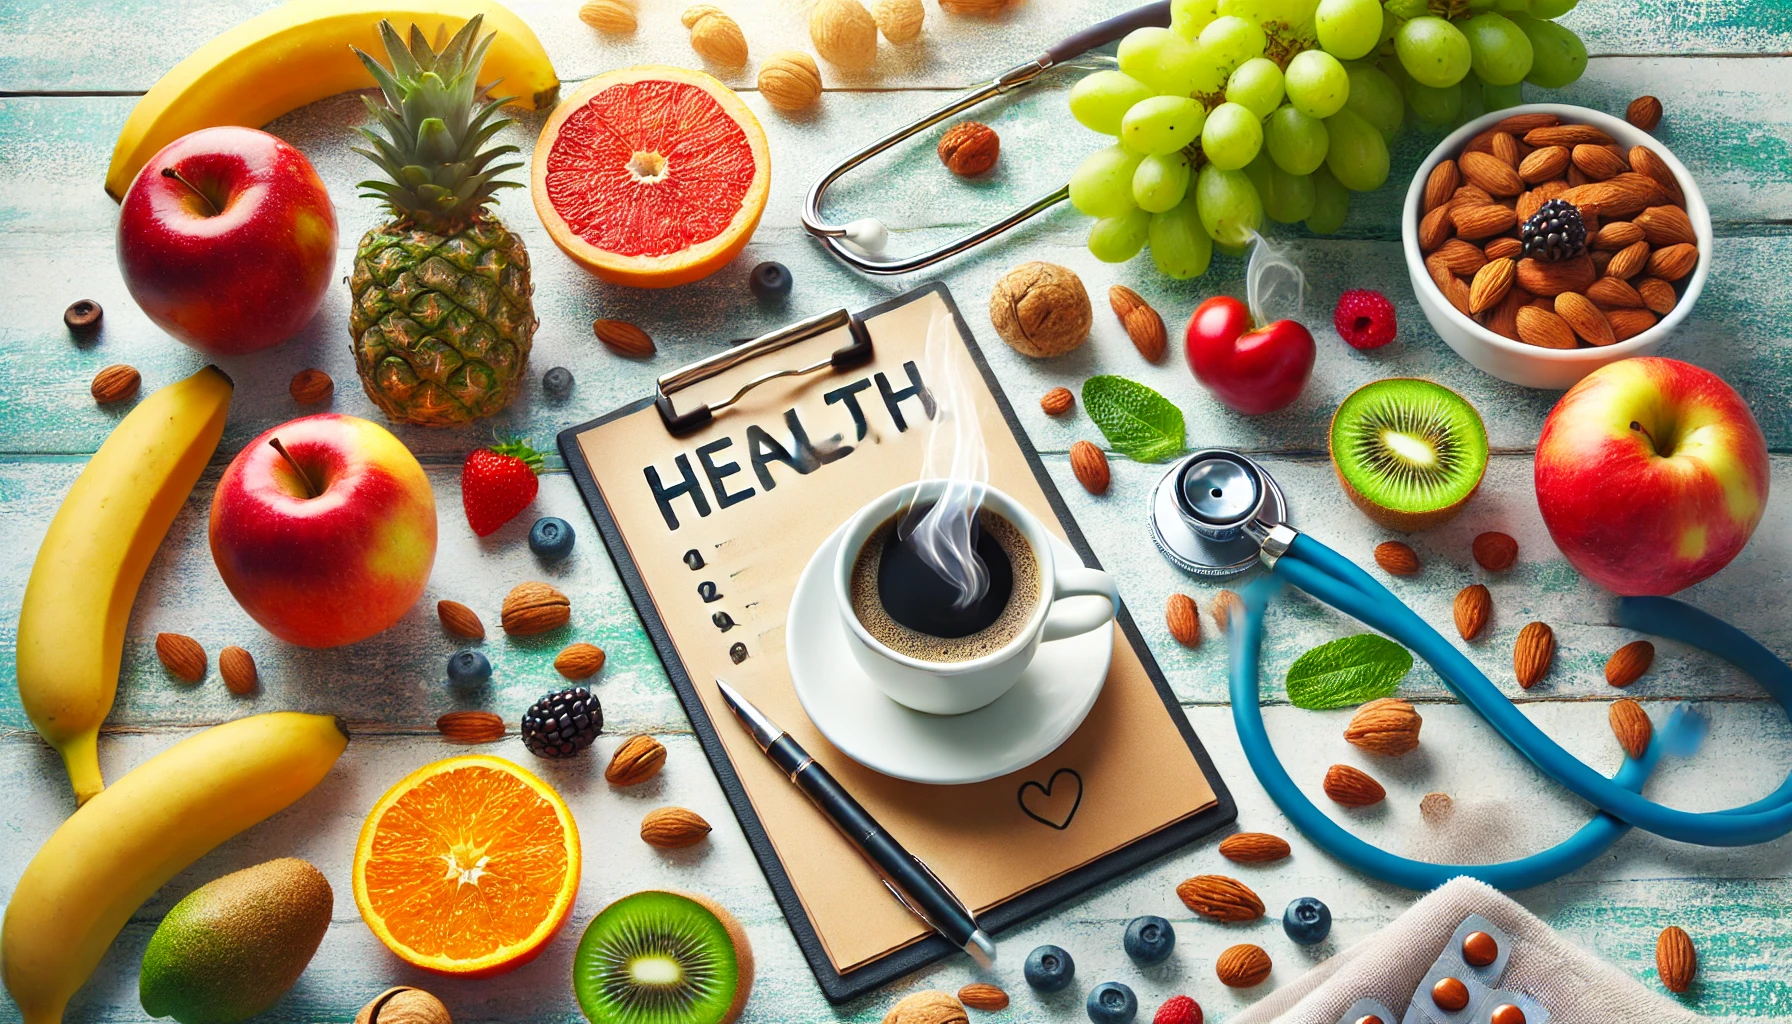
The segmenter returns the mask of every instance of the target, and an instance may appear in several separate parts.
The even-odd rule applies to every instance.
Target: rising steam
[[[897,535],[913,546],[924,562],[958,591],[953,609],[964,610],[982,599],[989,587],[989,572],[975,549],[975,523],[987,487],[988,463],[973,394],[966,382],[971,369],[962,363],[967,357],[956,336],[956,326],[951,316],[942,310],[935,312],[928,328],[922,370],[936,401],[936,412],[929,424],[920,479],[943,479],[947,483],[933,506],[916,520],[913,504],[902,512]]]

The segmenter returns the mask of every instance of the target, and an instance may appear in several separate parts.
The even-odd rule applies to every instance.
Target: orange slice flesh
[[[721,268],[747,244],[763,213],[770,184],[769,152],[761,125],[737,95],[706,73],[673,67],[647,65],[604,74],[590,80],[556,109],[541,133],[534,152],[532,192],[537,211],[556,244],[578,263],[608,282],[643,287],[665,287],[697,280]]]
[[[370,812],[358,840],[353,872],[354,898],[366,924],[385,945],[408,963],[439,973],[477,977],[502,973],[526,963],[542,950],[568,918],[578,886],[581,858],[578,833],[570,810],[547,784],[513,763],[491,756],[465,756],[438,762],[417,770],[389,790]]]

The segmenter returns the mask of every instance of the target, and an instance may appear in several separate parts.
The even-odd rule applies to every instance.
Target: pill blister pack
[[[1459,924],[1445,948],[1417,988],[1400,1024],[1548,1024],[1549,1012],[1534,997],[1499,986],[1510,956],[1511,936],[1480,915],[1469,915]],[[1381,1003],[1365,997],[1338,1018],[1337,1024],[1394,1024],[1396,1016]]]

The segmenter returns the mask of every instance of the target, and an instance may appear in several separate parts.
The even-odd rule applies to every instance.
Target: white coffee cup
[[[1106,627],[1114,618],[1118,604],[1116,585],[1108,573],[1076,564],[1060,564],[1055,555],[1055,541],[1039,519],[1006,494],[991,487],[984,492],[983,507],[1015,525],[1031,548],[1042,584],[1035,608],[1014,638],[1000,649],[974,659],[947,662],[927,661],[903,654],[878,641],[857,618],[851,599],[852,579],[861,549],[875,531],[910,502],[936,500],[948,483],[943,480],[926,480],[897,487],[860,509],[845,526],[836,555],[833,581],[837,610],[850,633],[849,648],[872,682],[890,699],[918,711],[942,715],[965,714],[995,701],[1011,688],[1031,662],[1040,644]],[[1094,596],[1105,600],[1061,600]]]

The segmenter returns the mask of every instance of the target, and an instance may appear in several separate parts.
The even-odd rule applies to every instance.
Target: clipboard
[[[1235,805],[1125,607],[1116,608],[1113,666],[1089,716],[1055,752],[1011,775],[968,786],[931,786],[891,779],[851,761],[822,737],[797,703],[783,653],[786,630],[815,627],[783,621],[795,577],[827,536],[871,498],[918,476],[920,427],[932,416],[931,395],[915,364],[917,330],[948,316],[977,392],[992,484],[1028,506],[1093,568],[1100,565],[1019,423],[944,284],[934,283],[852,314],[842,309],[809,318],[659,378],[654,394],[557,435],[559,448],[775,897],[827,999],[840,1004],[959,951],[893,902],[872,868],[764,758],[720,703],[712,676],[727,678],[807,748],[897,837],[965,898],[983,929],[995,934],[1169,853],[1235,820]]]

